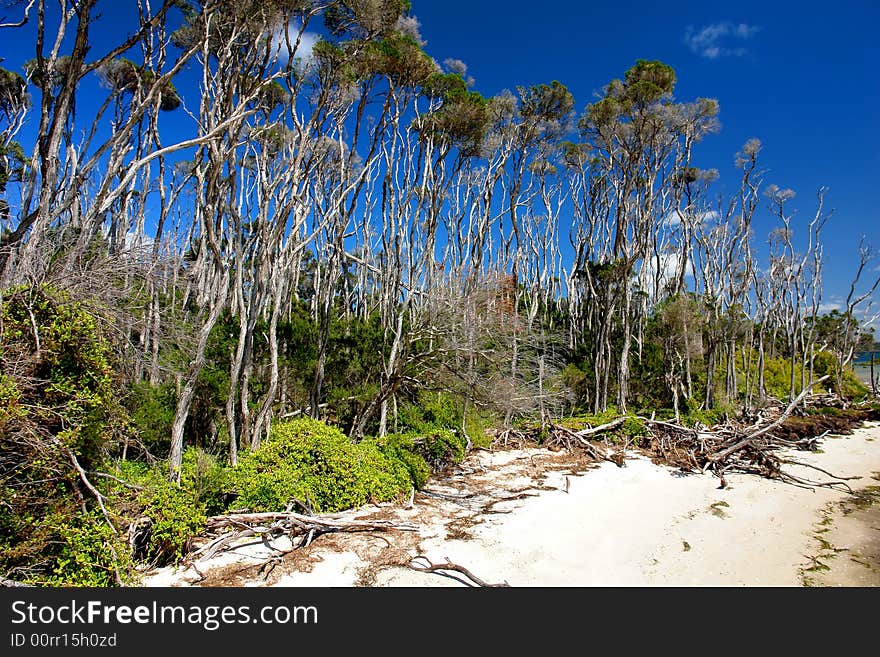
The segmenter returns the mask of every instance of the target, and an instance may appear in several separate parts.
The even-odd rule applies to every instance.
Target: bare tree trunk
[[[204,367],[209,336],[225,306],[226,296],[229,280],[228,270],[223,273],[222,277],[213,294],[212,305],[207,317],[200,327],[197,347],[180,393],[172,427],[170,454],[169,458],[171,477],[176,481],[180,482],[180,470],[182,462],[184,426],[188,416],[193,399],[198,378]]]

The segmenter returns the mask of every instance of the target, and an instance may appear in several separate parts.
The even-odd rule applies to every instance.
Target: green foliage
[[[0,507],[0,571],[38,583],[99,584],[108,580],[109,548],[104,549],[110,529],[102,515],[97,521],[88,515],[97,503],[85,489],[71,461],[71,454],[86,471],[96,469],[126,426],[126,414],[117,400],[111,348],[103,337],[96,317],[82,304],[47,286],[9,289],[2,296],[0,340],[0,479],[3,503]],[[116,564],[124,571],[123,552]],[[89,508],[83,516],[81,499]],[[77,568],[83,570],[78,580],[74,573]]]
[[[325,371],[325,383],[327,390],[327,400],[335,412],[331,419],[345,430],[349,430],[357,414],[378,392],[377,382],[381,379],[387,347],[384,337],[384,329],[377,312],[365,319],[355,318],[347,320],[342,317],[334,318],[331,324]]]
[[[254,452],[243,455],[232,474],[232,484],[238,494],[237,504],[258,511],[283,510],[296,500],[306,504],[316,512],[329,512],[356,507],[370,501],[388,501],[401,495],[410,489],[410,474],[405,464],[383,454],[378,444],[372,441],[353,443],[340,431],[319,421],[304,418],[274,425],[266,441]]]
[[[45,580],[32,580],[33,583],[59,587],[109,587],[117,585],[117,577],[125,584],[133,581],[130,561],[128,557],[128,547],[122,537],[115,534],[98,511],[86,513],[81,512],[74,516],[52,515],[45,517],[43,522],[56,531],[56,538],[47,546],[52,562],[51,574]]]
[[[842,372],[841,381],[841,389],[838,394],[847,399],[855,399],[863,397],[868,394],[869,390],[867,386],[859,379],[851,368],[847,368]],[[831,388],[836,382],[834,377],[838,367],[837,357],[832,353],[824,350],[817,353],[814,360],[814,372],[816,378],[825,375],[830,375],[831,378],[825,383],[825,388]]]
[[[0,432],[4,432],[7,422],[27,416],[27,409],[20,405],[22,393],[15,379],[0,372]]]
[[[23,66],[25,72],[29,80],[35,85],[41,87],[45,86],[51,88],[62,84],[70,72],[72,60],[71,56],[67,55],[62,55],[57,57],[49,70],[50,60],[47,58],[43,60],[43,69],[37,59],[32,59],[25,62]]]
[[[608,407],[605,411],[598,413],[584,413],[560,419],[558,424],[566,428],[576,431],[590,427],[590,428],[609,423],[620,417],[620,414],[614,405]]]
[[[698,424],[708,427],[716,426],[725,420],[725,415],[731,411],[723,407],[706,410],[701,409],[696,405],[692,403],[693,408],[686,408],[680,419],[682,426],[694,427]]]
[[[535,85],[530,87],[519,87],[521,99],[520,113],[523,118],[533,121],[546,122],[561,122],[574,110],[574,98],[565,86],[554,79],[550,85],[544,84]]]
[[[449,464],[461,462],[465,456],[466,446],[466,439],[451,430],[441,429],[435,429],[423,437],[426,460],[434,471],[439,470]]]
[[[622,416],[615,406],[609,406],[606,411],[593,414],[581,414],[560,419],[557,424],[574,432],[588,428],[593,428],[613,422]],[[643,420],[638,417],[627,415],[621,425],[609,431],[607,435],[615,442],[625,438],[638,445],[639,439],[650,434]]]
[[[489,102],[477,92],[462,92],[448,89],[441,107],[420,117],[414,127],[423,137],[430,137],[443,144],[457,147],[464,156],[476,155],[482,142],[490,123]]]
[[[27,92],[27,84],[23,76],[16,72],[5,69],[0,66],[0,115],[5,114],[7,119],[18,110],[26,108],[30,104]]]
[[[626,72],[624,81],[627,97],[633,101],[638,107],[654,102],[667,95],[671,94],[676,82],[675,72],[671,67],[659,61],[651,61],[639,59],[634,66]]]
[[[397,460],[404,464],[415,488],[420,489],[425,485],[431,473],[431,469],[421,452],[422,441],[415,434],[393,434],[380,438],[375,439],[380,451],[392,460]]]
[[[487,431],[497,423],[498,418],[487,412],[481,411],[471,408],[468,413],[465,423],[465,430],[470,438],[474,447],[481,448],[488,448],[492,443],[492,438]]]
[[[850,368],[843,372],[842,379],[842,383],[840,393],[844,398],[851,399],[857,399],[865,397],[869,393],[869,389],[857,376]]]
[[[167,456],[177,400],[174,384],[169,382],[153,386],[147,382],[136,382],[129,387],[129,393],[124,402],[131,418],[133,429],[146,449],[154,456],[162,458]]]
[[[452,432],[456,437],[456,441],[466,447],[467,439],[457,437],[463,423],[461,403],[448,393],[421,391],[414,402],[401,403],[398,412],[397,427],[401,432],[423,437]],[[464,423],[466,432],[474,446],[487,447],[492,440],[485,434],[493,419],[488,415],[471,408]],[[461,458],[455,458],[452,462],[459,462]]]
[[[458,100],[465,98],[468,93],[467,83],[461,75],[456,73],[442,74],[444,73],[434,73],[425,80],[422,84],[422,93],[427,97],[440,99],[452,102]]]
[[[444,393],[423,392],[419,394],[416,402],[401,404],[398,414],[398,424],[404,432],[409,431],[417,433],[429,432],[438,429],[454,429],[461,426],[461,412],[455,399],[451,396]]]
[[[395,26],[399,17],[409,11],[411,7],[409,0],[346,0],[342,2],[332,3],[324,13],[324,22],[327,29],[333,36],[352,36],[358,38],[362,38],[370,36],[382,36],[388,34]]]
[[[636,417],[629,416],[622,424],[620,430],[623,435],[633,438],[649,435],[644,421]]]
[[[118,58],[107,62],[101,67],[100,72],[106,84],[116,91],[122,93],[147,92],[156,82],[158,78],[155,72],[124,58]],[[173,111],[180,107],[181,99],[171,80],[166,80],[161,83],[158,91],[161,98],[159,107],[163,111]]]
[[[110,346],[99,331],[96,318],[79,303],[67,298],[62,294],[46,286],[37,288],[19,288],[7,291],[3,296],[2,316],[4,328],[0,340],[0,355],[6,372],[13,373],[14,380],[6,379],[7,394],[27,409],[28,419],[39,424],[43,430],[58,436],[81,458],[89,461],[98,459],[103,446],[125,417],[115,396]]]
[[[5,192],[7,186],[10,181],[20,181],[27,162],[27,159],[20,143],[16,141],[11,141],[6,144],[0,143],[0,193]],[[6,211],[2,211],[0,216],[4,215]]]
[[[185,453],[180,486],[168,480],[164,464],[149,466],[143,462],[123,461],[116,465],[115,476],[136,487],[135,491],[113,480],[101,480],[102,492],[117,508],[123,510],[127,520],[148,517],[152,522],[145,558],[158,563],[167,563],[180,558],[186,551],[191,537],[199,532],[204,525],[208,511],[205,501],[218,499],[225,480],[223,469],[195,448],[188,448]],[[215,504],[212,513],[223,511],[222,504]]]
[[[791,375],[792,369],[790,359],[786,358],[766,358],[765,363],[765,369],[764,374],[765,388],[768,394],[779,399],[788,399],[791,385]],[[795,396],[802,391],[801,382],[802,368],[798,363],[795,370]],[[820,357],[819,367],[814,370],[815,379],[821,376],[820,372],[824,373],[824,357]],[[831,381],[826,381],[824,385],[813,388],[814,393],[830,387]],[[809,371],[805,378],[809,381]]]
[[[191,537],[202,529],[206,519],[205,504],[199,500],[198,493],[194,489],[163,480],[156,480],[138,497],[138,501],[143,507],[142,515],[148,516],[153,522],[149,541],[148,558],[157,559],[162,562],[179,559],[185,553]]]
[[[229,485],[229,470],[214,455],[210,454],[195,446],[190,446],[183,453],[181,473],[181,486],[191,491],[195,496],[199,504],[204,505],[206,513],[210,515],[221,513],[225,508],[225,498]]]
[[[419,85],[435,73],[437,69],[436,65],[412,37],[399,33],[394,33],[380,41],[372,41],[367,43],[359,58],[360,78],[366,78],[372,75],[385,75],[397,85],[412,87]]]

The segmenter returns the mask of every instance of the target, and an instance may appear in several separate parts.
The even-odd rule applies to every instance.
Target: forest
[[[877,389],[858,380],[851,369],[857,356],[876,347],[864,313],[880,282],[870,244],[854,245],[852,283],[842,309],[823,314],[823,234],[834,221],[821,188],[809,216],[794,216],[791,191],[766,180],[758,138],[733,153],[739,177],[733,194],[716,191],[717,170],[701,164],[698,145],[720,129],[717,100],[674,98],[677,73],[662,61],[636,60],[587,104],[556,80],[485,97],[462,61],[431,58],[408,0],[130,0],[130,23],[109,31],[97,20],[110,3],[97,0],[22,0],[4,5],[0,34],[20,29],[33,36],[34,56],[19,70],[0,70],[0,578],[37,586],[117,586],[135,582],[142,566],[179,560],[211,516],[234,510],[320,513],[409,496],[435,472],[496,441],[529,435],[539,444],[569,428],[612,426],[624,440],[639,442],[653,423],[682,428],[753,422],[769,404],[808,414],[811,395],[844,407],[869,400]],[[774,217],[770,235],[756,234],[752,222],[761,212]]]

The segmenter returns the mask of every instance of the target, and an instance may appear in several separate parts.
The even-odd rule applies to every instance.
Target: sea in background
[[[878,358],[874,365],[874,373],[875,377],[880,376],[880,351],[868,351],[859,353],[853,361],[853,368],[856,375],[862,382],[869,385],[871,380],[870,364],[872,357]]]

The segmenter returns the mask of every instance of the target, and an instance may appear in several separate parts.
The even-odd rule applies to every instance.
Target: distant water
[[[853,364],[853,369],[859,380],[866,384],[870,385],[871,376],[869,363],[874,355],[880,360],[880,351],[860,352],[854,359]],[[875,363],[875,377],[880,373],[880,364]]]
[[[855,364],[853,368],[854,372],[859,380],[864,384],[869,385],[871,376],[870,371],[870,367],[863,365]],[[880,371],[880,366],[875,365],[875,377]]]

